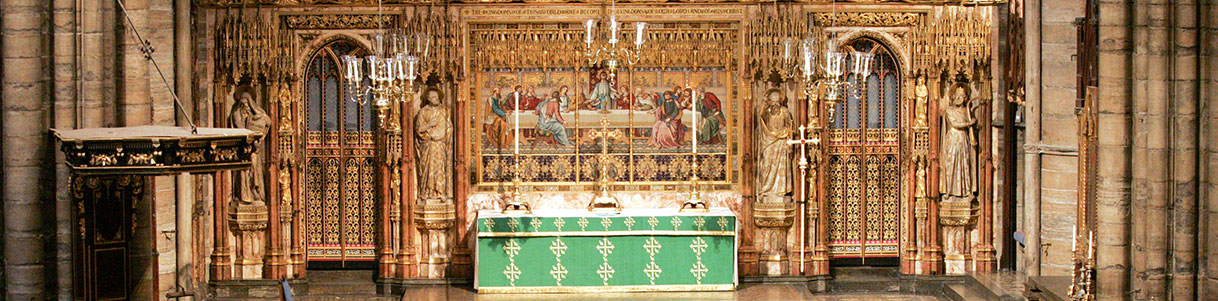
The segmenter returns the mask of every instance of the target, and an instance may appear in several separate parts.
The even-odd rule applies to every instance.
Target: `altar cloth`
[[[714,291],[733,290],[737,285],[736,256],[737,219],[728,208],[714,208],[704,213],[681,213],[675,208],[663,209],[625,209],[619,214],[592,213],[582,209],[562,209],[534,210],[533,214],[508,215],[496,210],[479,210],[477,221],[475,288],[481,293],[616,292],[627,291]]]

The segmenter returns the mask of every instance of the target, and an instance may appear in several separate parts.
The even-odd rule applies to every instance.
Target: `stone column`
[[[1201,141],[1204,147],[1204,152],[1200,158],[1202,171],[1206,178],[1200,193],[1204,210],[1201,216],[1204,226],[1200,236],[1204,262],[1198,296],[1218,296],[1218,238],[1214,237],[1218,230],[1218,106],[1213,100],[1218,99],[1218,2],[1208,1],[1198,9],[1204,29],[1201,35],[1201,44],[1202,57],[1201,68],[1203,99],[1206,99],[1200,105],[1205,114],[1202,133],[1206,138]]]
[[[1168,291],[1167,274],[1169,266],[1170,220],[1169,167],[1171,163],[1168,138],[1170,134],[1169,109],[1171,95],[1168,82],[1170,78],[1169,44],[1168,7],[1166,3],[1154,3],[1140,2],[1135,12],[1135,43],[1133,72],[1134,76],[1133,111],[1133,162],[1140,162],[1139,166],[1133,170],[1134,238],[1134,289],[1139,291],[1133,298],[1166,299]]]
[[[175,223],[176,227],[176,244],[175,248],[176,264],[176,285],[184,292],[194,292],[193,281],[193,242],[192,219],[195,200],[194,185],[194,176],[187,174],[176,175],[176,190],[177,194]],[[192,82],[193,51],[191,35],[191,0],[174,0],[174,85],[174,90],[181,102],[184,114],[193,114],[194,109]],[[177,126],[189,126],[185,116],[175,108],[174,115],[177,119]]]
[[[3,228],[4,286],[0,288],[7,299],[19,300],[51,298],[47,293],[45,258],[43,254],[55,252],[45,249],[44,217],[48,215],[41,204],[48,203],[45,164],[49,163],[47,155],[54,151],[48,148],[46,110],[48,70],[45,64],[51,51],[46,49],[49,7],[49,3],[41,0],[2,0],[0,4],[0,53],[0,74],[2,86],[2,117],[3,137],[0,141],[0,151],[3,155],[3,211],[5,224]]]
[[[1127,2],[1100,2],[1099,50],[1099,75],[1098,128],[1104,129],[1104,134],[1097,136],[1097,158],[1096,183],[1097,228],[1096,237],[1097,248],[1096,261],[1097,296],[1101,299],[1128,299],[1130,257],[1129,241],[1131,230],[1129,222],[1130,213],[1130,156],[1131,121],[1129,97],[1132,83],[1129,71],[1131,54],[1133,45],[1129,18],[1132,14],[1132,8]],[[1029,35],[1036,22],[1029,18]],[[1035,58],[1028,56],[1028,63],[1036,62]],[[1030,84],[1035,76],[1028,74]],[[1028,89],[1029,97],[1034,89]],[[1029,47],[1029,54],[1033,53]]]
[[[1025,51],[1027,55],[1025,62],[1025,69],[1027,73],[1025,77],[1025,112],[1029,112],[1025,117],[1025,129],[1024,145],[1039,145],[1041,133],[1040,123],[1041,101],[1041,22],[1041,11],[1042,5],[1040,0],[1028,0],[1025,4],[1025,22],[1026,30]],[[1024,199],[1024,216],[1023,231],[1025,235],[1024,258],[1025,273],[1029,276],[1039,276],[1041,263],[1040,220],[1040,190],[1041,153],[1035,149],[1025,146]]]
[[[115,12],[121,23],[117,24],[120,34],[117,38],[120,42],[121,59],[119,67],[121,76],[118,89],[118,100],[119,104],[118,117],[121,126],[132,126],[149,125],[152,121],[152,110],[148,79],[149,65],[141,51],[142,41],[137,40],[131,31],[131,27],[138,29],[143,34],[148,34],[148,5],[147,0],[127,0],[123,2],[132,23],[127,23],[121,12]]]
[[[400,237],[396,262],[398,271],[398,277],[405,278],[410,278],[417,275],[418,269],[414,266],[417,262],[415,252],[417,238],[413,211],[415,202],[411,202],[417,194],[417,176],[415,167],[415,148],[414,143],[409,143],[403,137],[401,165],[397,167],[402,183],[397,185],[401,188],[398,194],[401,201],[399,211],[400,222],[397,224]],[[414,105],[402,105],[398,122],[403,134],[414,133],[414,124],[407,116],[415,116]],[[457,130],[456,134],[460,135],[465,131]],[[463,194],[457,196],[464,198]]]
[[[1196,0],[1176,1],[1173,8],[1168,14],[1175,15],[1171,22],[1170,64],[1172,68],[1169,92],[1172,96],[1168,109],[1171,126],[1169,133],[1171,152],[1171,180],[1170,184],[1171,218],[1170,248],[1171,252],[1170,277],[1171,297],[1177,300],[1188,300],[1197,298],[1196,290],[1198,221],[1197,216],[1197,184],[1198,134],[1199,126],[1197,113],[1198,107],[1198,56],[1197,6]]]
[[[53,50],[54,102],[52,126],[57,129],[70,129],[79,127],[78,77],[77,50],[79,46],[76,34],[79,28],[76,0],[55,0],[53,4]],[[56,267],[59,299],[70,299],[72,295],[72,280],[73,262],[72,258],[73,232],[72,212],[73,206],[70,181],[71,174],[65,162],[66,158],[63,152],[55,152],[56,197],[55,202],[55,229]]]

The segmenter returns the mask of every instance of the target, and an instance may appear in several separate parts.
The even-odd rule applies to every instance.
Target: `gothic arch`
[[[844,32],[836,37],[837,45],[845,45],[857,39],[864,38],[870,38],[876,41],[894,54],[899,65],[897,69],[904,73],[908,73],[911,69],[908,67],[912,65],[912,59],[904,43],[890,32],[862,29]]]

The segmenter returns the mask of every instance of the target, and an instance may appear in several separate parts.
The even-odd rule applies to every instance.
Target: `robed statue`
[[[978,102],[970,101],[970,92],[966,83],[958,83],[951,86],[950,104],[943,109],[943,129],[941,135],[941,165],[940,188],[944,201],[965,202],[973,202],[977,192],[977,143],[974,128],[977,121],[973,112],[978,107]]]
[[[247,129],[265,137],[271,125],[271,118],[260,106],[255,103],[250,90],[246,87],[237,89],[229,117],[229,126],[235,128],[242,128]],[[256,148],[250,155],[251,167],[246,170],[233,171],[233,197],[239,204],[248,205],[264,205],[264,192],[263,188],[264,178],[264,169],[261,158]]]
[[[792,191],[791,166],[791,147],[787,142],[791,137],[794,131],[795,122],[791,114],[785,105],[785,96],[781,90],[775,88],[766,91],[766,102],[758,117],[758,123],[757,127],[759,148],[759,159],[757,168],[758,190],[763,202],[781,202]]]
[[[419,186],[418,193],[419,200],[436,200],[447,201],[451,200],[452,190],[450,165],[452,164],[450,143],[452,139],[453,127],[448,111],[445,105],[442,92],[434,87],[428,87],[421,96],[423,103],[415,118],[415,125],[418,179]]]

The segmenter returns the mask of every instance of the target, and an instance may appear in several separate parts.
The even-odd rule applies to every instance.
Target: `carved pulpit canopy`
[[[200,128],[193,134],[189,128],[167,126],[139,126],[131,127],[60,130],[52,129],[53,133],[60,142],[68,165],[76,175],[114,175],[121,174],[160,175],[175,174],[184,172],[197,173],[249,168],[251,164],[251,155],[256,149],[256,142],[262,138],[261,134],[245,129],[219,128]]]

